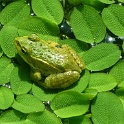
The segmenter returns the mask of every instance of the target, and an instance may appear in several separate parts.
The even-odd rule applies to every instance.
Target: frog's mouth
[[[14,44],[15,42],[15,46],[17,50],[22,48],[21,47],[21,46],[18,40],[16,38]]]

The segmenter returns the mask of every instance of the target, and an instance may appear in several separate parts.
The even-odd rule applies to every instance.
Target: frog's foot
[[[65,88],[69,86],[75,82],[79,79],[80,75],[77,71],[68,71],[68,72],[53,74],[49,75],[45,80],[44,83],[40,82],[40,84],[46,88],[53,89],[58,89]]]
[[[38,71],[32,68],[31,67],[30,75],[31,79],[36,82],[38,82],[38,81],[43,79],[42,74],[41,76],[41,72]]]

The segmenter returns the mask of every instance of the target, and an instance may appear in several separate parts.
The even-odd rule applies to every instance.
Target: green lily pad
[[[122,6],[115,4],[110,5],[108,8],[104,8],[103,12],[102,10],[102,17],[105,24],[110,31],[114,34],[118,36],[120,36],[124,37],[124,21],[123,17],[124,19],[124,13],[123,15],[124,11],[124,6]]]
[[[84,72],[83,76],[82,74],[79,80],[69,87],[68,86],[67,90],[74,90],[79,92],[83,92],[88,85],[89,81],[90,74],[88,70],[86,69]]]
[[[66,118],[70,117],[77,116],[84,114],[87,112],[89,105],[88,99],[85,97],[80,93],[76,91],[72,90],[73,91],[69,90],[68,91],[64,91],[59,93],[55,96],[51,102],[51,104],[50,105],[52,109],[56,115],[62,118]]]
[[[71,4],[75,6],[76,5],[80,5],[82,2],[82,0],[68,0],[69,4]]]
[[[92,120],[94,124],[123,124],[123,118],[124,110],[121,102],[119,98],[114,94],[110,92],[102,92],[98,94],[96,100],[95,98],[91,106],[91,108]]]
[[[42,112],[33,113],[29,114],[28,118],[27,116],[26,124],[62,124],[61,120],[53,113],[49,112],[51,111],[46,110]]]
[[[10,81],[11,86],[12,90],[14,93],[14,94],[21,95],[19,94],[24,94],[30,91],[31,87],[32,87],[32,83],[29,76],[30,71],[29,73],[29,68],[20,66],[21,67],[18,67],[14,68],[11,74]]]
[[[93,47],[83,54],[83,59],[85,63],[87,69],[94,71],[100,71],[104,69],[108,68],[115,64],[119,59],[121,55],[121,52],[117,46],[113,44],[103,43],[102,43],[98,45],[94,47]]]
[[[124,82],[124,60],[119,61],[110,71],[110,74],[113,75],[116,80],[118,84],[122,82],[123,80]]]
[[[50,21],[43,18],[42,18],[35,16],[31,17],[33,16],[29,16],[28,18],[21,22],[21,24],[19,26],[18,32],[20,36],[28,35],[32,33],[41,34],[47,35],[51,35],[56,36],[58,33],[59,35],[59,30],[58,25]]]
[[[16,97],[16,101],[15,99],[14,102],[12,106],[13,108],[23,113],[24,113],[39,112],[44,111],[45,107],[43,103],[41,103],[41,101],[32,95],[28,94],[21,94],[23,95],[19,95]]]
[[[117,85],[117,83],[115,79],[112,75],[104,73],[95,73],[91,74],[88,88],[96,89],[98,92],[106,91],[111,90]]]
[[[60,21],[62,21],[64,16],[64,12],[61,4],[60,1],[56,0],[32,0],[32,8],[34,12],[37,16],[45,18],[53,22],[58,24],[62,22]]]
[[[4,25],[14,26],[14,27],[16,26],[17,27],[20,22],[25,18],[28,16],[29,16],[30,12],[30,8],[29,5],[25,4],[25,2],[19,1],[15,1],[17,2],[13,2],[7,5],[2,11],[0,17],[0,22]]]
[[[14,100],[14,95],[11,89],[8,88],[3,86],[0,86],[0,109],[4,110],[5,109],[9,108],[12,104]]]
[[[84,42],[74,39],[65,39],[63,40],[62,40],[57,41],[61,44],[67,44],[73,48],[77,53],[81,53],[84,52],[89,49],[88,44]]]
[[[15,57],[16,52],[17,53],[14,45],[14,41],[15,37],[19,36],[18,35],[17,30],[18,29],[12,26],[5,26],[0,32],[0,41],[1,47],[4,53],[10,58]]]
[[[106,30],[105,26],[100,15],[98,14],[97,10],[96,10],[92,7],[85,5],[83,6],[79,6],[74,8],[70,17],[70,22],[73,29],[74,34],[77,39],[85,42],[90,43],[97,42],[97,43],[102,41],[105,36]]]
[[[10,79],[10,77],[11,73],[14,68],[14,65],[12,64],[10,59],[4,56],[0,58],[0,84],[4,84],[9,83]]]
[[[55,96],[58,92],[54,90],[50,91],[52,90],[47,90],[42,87],[40,87],[35,84],[33,84],[32,89],[32,91],[33,95],[42,101],[51,101]]]
[[[98,0],[101,2],[106,4],[110,4],[115,3],[115,0]]]
[[[89,118],[83,115],[80,115],[82,116],[72,117],[67,119],[69,123],[70,124],[92,124],[92,123]],[[64,124],[66,124],[65,122]]]
[[[120,99],[123,105],[124,108],[124,87],[122,88],[120,88],[116,89],[115,93]]]
[[[25,119],[24,121],[24,119],[28,116],[27,115],[18,111],[13,109],[14,110],[9,110],[2,113],[0,117],[0,120],[1,124],[24,124]]]

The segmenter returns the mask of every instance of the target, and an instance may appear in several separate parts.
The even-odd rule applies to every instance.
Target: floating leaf
[[[4,84],[9,82],[10,81],[10,77],[11,73],[14,68],[14,66],[11,62],[11,60],[3,56],[3,57],[0,58],[0,84]]]
[[[69,4],[71,4],[75,6],[76,5],[78,5],[82,3],[82,0],[68,0]]]
[[[1,124],[13,124],[11,123],[16,124],[21,124],[22,123],[23,124],[25,123],[21,121],[23,121],[23,119],[24,119],[28,116],[26,115],[25,114],[20,112],[16,110],[9,110],[4,112],[3,112],[0,117],[0,120]],[[20,123],[20,122],[21,122],[21,123]]]
[[[101,2],[106,4],[110,4],[115,3],[115,0],[98,0]]]
[[[82,3],[85,5],[91,6],[95,8],[96,10],[101,11],[102,11],[105,6],[105,4],[100,2],[99,0],[82,0]]]
[[[55,23],[59,24],[62,20],[64,15],[64,12],[61,4],[60,1],[56,0],[32,0],[32,8],[34,12],[37,16],[42,17],[54,22]]]
[[[50,91],[52,90],[47,90],[42,87],[36,86],[38,85],[33,84],[32,89],[32,91],[33,95],[42,101],[51,101],[55,96],[58,92],[54,90]]]
[[[114,94],[110,92],[102,92],[98,94],[96,99],[94,100],[92,105],[91,108],[92,120],[94,124],[123,124],[123,118],[124,110],[121,102],[119,98]]]
[[[78,40],[72,39],[67,39],[63,40],[59,40],[58,42],[61,44],[67,44],[73,48],[77,53],[81,53],[84,52],[89,49],[88,44],[84,42]]]
[[[14,68],[14,65],[12,64],[8,64],[10,65],[6,66],[2,72],[0,72],[0,84],[4,84],[9,82],[11,73]]]
[[[14,68],[11,74],[10,82],[11,86],[13,92],[18,95],[23,94],[24,94],[30,91],[32,84],[30,83],[32,83],[30,79],[29,74],[30,73],[28,68],[26,67],[18,67]]]
[[[68,118],[69,124],[92,124],[92,123],[89,118],[83,115],[80,116]],[[65,122],[64,124],[66,124]]]
[[[86,97],[90,100],[94,99],[96,96],[98,92],[96,89],[88,88],[86,88],[85,91],[84,90],[82,95]]]
[[[108,8],[104,8],[103,12],[102,10],[102,17],[105,24],[110,31],[115,34],[115,35],[124,37],[124,21],[123,17],[124,19],[124,13],[123,15],[124,11],[124,7],[116,4],[114,4],[110,5]]]
[[[42,112],[33,113],[29,114],[28,118],[27,116],[26,124],[62,124],[61,120],[53,113],[52,113],[47,110],[46,110]]]
[[[72,13],[70,18],[71,26],[72,26],[75,37],[79,40],[84,41],[88,43],[98,42],[102,41],[105,35],[106,31],[106,29],[101,17],[95,9],[89,6],[85,5],[83,6],[79,6],[75,8],[74,9]]]
[[[124,88],[124,81],[122,81],[122,82],[118,84],[118,88]]]
[[[7,88],[8,87],[1,86],[0,89],[0,109],[4,110],[5,109],[9,108],[13,102],[14,98],[14,94],[12,93],[11,89]]]
[[[123,80],[124,82],[124,60],[122,60],[116,64],[110,71],[110,74],[113,75],[116,80],[118,84],[122,82]]]
[[[116,63],[119,59],[121,54],[121,52],[117,46],[113,44],[103,43],[100,44],[90,49],[86,52],[83,55],[83,59],[85,63],[87,69],[94,71],[99,71],[110,67]]]
[[[1,47],[5,54],[10,58],[14,57],[16,53],[16,50],[14,45],[14,41],[15,37],[19,36],[18,35],[17,30],[18,29],[12,26],[8,26],[6,27],[5,27],[1,30],[0,35],[0,41]]]
[[[76,91],[70,90],[68,91],[64,91],[57,94],[53,99],[50,105],[52,109],[56,115],[62,118],[66,118],[70,117],[77,116],[81,115],[87,112],[89,105],[88,99],[85,97],[80,93]]]
[[[28,5],[26,4],[24,4],[26,3],[21,1],[15,1],[17,2],[13,2],[9,4],[7,4],[9,5],[5,7],[2,11],[0,17],[0,21],[3,25],[7,25],[5,24],[13,26],[18,26],[19,23],[26,17],[30,14],[30,9]]]
[[[85,70],[84,74],[82,75],[81,76],[79,80],[77,81],[79,82],[74,83],[74,84],[67,88],[67,90],[74,90],[79,92],[83,92],[87,86],[89,82],[89,80],[90,74],[88,70]]]
[[[59,30],[58,26],[54,23],[48,20],[38,17],[30,17],[25,20],[21,22],[23,23],[20,24],[18,32],[20,33],[18,34],[22,36],[24,35],[28,35],[32,33],[41,34],[47,35],[51,35],[56,36],[58,33],[59,35]]]
[[[115,93],[120,99],[123,105],[124,108],[124,87],[122,88],[120,88],[116,89]]]
[[[106,91],[111,90],[117,85],[117,83],[114,77],[109,74],[103,73],[95,73],[91,74],[88,88],[96,89],[98,92]]]
[[[16,99],[13,104],[12,107],[17,110],[22,112],[23,113],[39,112],[44,110],[45,108],[44,104],[42,103],[41,102],[41,101],[32,95],[28,94],[24,94],[22,95],[18,95],[16,98]]]

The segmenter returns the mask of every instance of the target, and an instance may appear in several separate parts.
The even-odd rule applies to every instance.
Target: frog
[[[70,86],[74,83],[78,81],[80,79],[82,71],[85,69],[85,65],[83,61],[78,54],[73,48],[66,44],[61,44],[57,42],[49,40],[43,40],[36,34],[31,34],[27,36],[23,36],[17,37],[15,38],[14,43],[18,53],[21,57],[30,67],[30,77],[32,81],[37,83],[47,89],[64,89]]]

